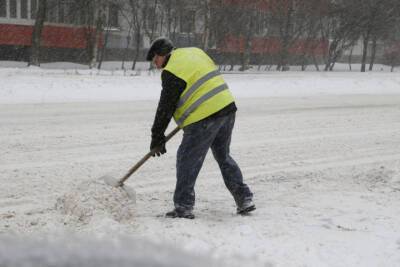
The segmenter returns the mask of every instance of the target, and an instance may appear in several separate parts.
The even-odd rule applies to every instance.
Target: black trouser
[[[248,186],[243,181],[243,177],[240,168],[230,155],[230,145],[232,132],[235,120],[235,112],[223,116],[207,118],[199,122],[190,125],[184,128],[183,139],[177,153],[177,181],[174,196],[174,203],[176,208],[193,209],[195,201],[195,193],[194,188],[196,180],[207,153],[210,147],[214,157],[218,163],[226,186],[231,193],[237,205],[240,206],[244,200],[252,199],[253,195]]]

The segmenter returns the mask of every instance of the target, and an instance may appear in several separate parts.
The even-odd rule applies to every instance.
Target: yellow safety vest
[[[192,47],[194,48],[180,48],[172,51],[170,59],[164,69],[185,81],[187,85],[184,91],[181,95],[173,118],[181,129],[186,126],[199,121],[215,113],[235,101],[234,99],[228,88],[228,87],[211,58],[201,49]]]

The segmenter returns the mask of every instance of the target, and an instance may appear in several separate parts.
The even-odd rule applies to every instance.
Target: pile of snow
[[[125,190],[120,187],[116,187],[108,185],[101,178],[93,181],[86,181],[81,183],[69,193],[64,195],[57,200],[56,208],[73,220],[86,224],[90,222],[93,217],[103,216],[112,218],[119,223],[133,219],[135,212],[135,200],[130,197]]]

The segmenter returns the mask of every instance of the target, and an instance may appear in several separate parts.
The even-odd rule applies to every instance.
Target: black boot
[[[166,213],[165,216],[165,217],[170,218],[179,218],[194,219],[195,217],[193,213],[192,214],[192,210],[180,208],[175,208],[175,209],[171,211]]]
[[[250,200],[246,200],[237,207],[237,214],[243,215],[247,215],[248,214],[256,209],[255,204],[249,199]]]

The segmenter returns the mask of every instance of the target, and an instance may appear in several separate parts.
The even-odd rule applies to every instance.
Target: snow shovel
[[[125,181],[138,169],[151,157],[157,152],[159,148],[157,147],[148,152],[139,162],[138,162],[120,179],[116,179],[113,177],[109,175],[102,176],[100,179],[104,180],[105,183],[112,186],[117,187],[121,187],[127,193],[129,198],[135,199],[135,191],[131,188],[125,185],[124,184]],[[175,129],[166,136],[165,142],[168,142],[180,129],[181,128],[177,127]]]

